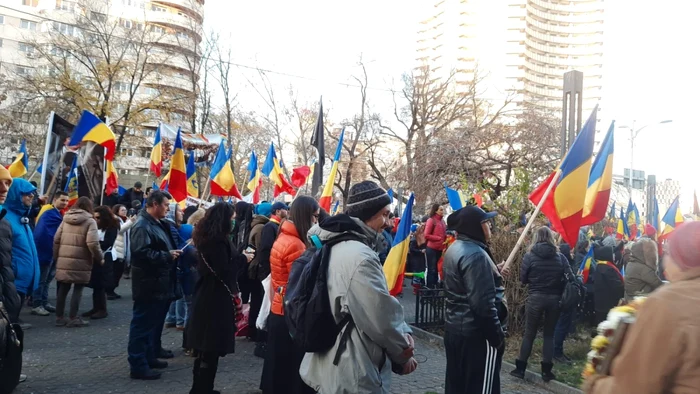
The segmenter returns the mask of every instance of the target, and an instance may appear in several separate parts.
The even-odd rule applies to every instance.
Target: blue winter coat
[[[63,218],[59,210],[54,207],[51,207],[43,212],[40,217],[34,230],[33,236],[37,251],[38,260],[41,265],[45,266],[51,263],[53,256],[53,247],[54,237],[58,229],[62,222]]]
[[[31,208],[23,205],[21,199],[22,194],[26,194],[34,192],[36,188],[27,181],[20,178],[15,178],[8,192],[7,198],[3,207],[7,212],[5,218],[10,224],[13,232],[12,247],[12,266],[15,276],[15,285],[18,292],[25,294],[30,294],[37,288],[40,274],[39,264],[32,229],[29,224],[31,220],[28,216]]]

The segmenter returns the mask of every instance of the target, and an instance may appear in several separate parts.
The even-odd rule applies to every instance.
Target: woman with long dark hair
[[[120,299],[122,297],[114,291],[119,285],[120,280],[124,272],[129,252],[129,231],[136,220],[136,216],[127,217],[127,208],[121,204],[117,204],[112,207],[112,211],[120,224],[120,228],[114,246],[114,250],[116,254],[116,258],[113,265],[113,279],[110,287],[106,291],[107,299],[110,300]]]
[[[232,233],[232,240],[237,251],[242,254],[249,244],[250,234],[252,230],[252,224],[254,209],[254,205],[248,203],[243,201],[240,201],[235,204],[235,216],[234,227]],[[241,299],[244,304],[251,302],[253,297],[258,299],[262,299],[262,287],[249,278],[247,270],[248,266],[242,266],[238,274],[238,282],[241,293]],[[251,332],[256,330],[250,330]]]
[[[520,274],[520,279],[523,284],[528,286],[528,296],[526,304],[526,326],[518,359],[516,359],[516,369],[510,373],[514,376],[523,378],[539,326],[544,321],[543,333],[542,376],[543,381],[549,381],[555,378],[552,372],[554,349],[554,331],[560,312],[559,302],[564,289],[565,281],[564,272],[570,269],[569,262],[560,252],[552,231],[547,226],[542,226],[535,231],[529,251],[523,258]]]
[[[299,368],[305,353],[297,348],[290,337],[284,316],[284,299],[286,288],[293,262],[310,246],[307,234],[313,225],[317,223],[320,212],[320,208],[316,200],[308,196],[297,196],[292,205],[289,214],[289,219],[281,222],[278,237],[273,245],[270,257],[271,277],[272,282],[271,287],[274,291],[273,299],[267,323],[267,344],[264,364],[260,388],[264,394],[289,393],[314,393],[300,378]]]
[[[427,246],[426,251],[428,276],[426,281],[429,288],[435,288],[439,280],[438,273],[438,262],[442,256],[443,248],[446,238],[446,225],[443,220],[444,212],[444,208],[438,204],[433,204],[429,213],[429,218],[426,223],[424,234],[427,241]]]
[[[114,247],[120,227],[119,222],[108,206],[100,206],[95,208],[94,217],[97,224],[100,242],[100,247],[104,256],[104,265],[93,265],[91,277],[89,285],[93,290],[93,308],[81,316],[92,319],[102,319],[107,317],[106,290],[112,286],[114,273],[113,272],[114,263],[117,255]]]
[[[240,254],[235,248],[229,237],[232,230],[233,208],[230,204],[221,202],[208,209],[204,217],[194,228],[192,239],[198,254],[198,264],[197,269],[199,276],[195,287],[191,310],[185,332],[184,347],[195,351],[197,355],[193,369],[193,383],[190,394],[212,393],[217,370],[219,357],[234,353],[235,348],[236,316],[240,314],[240,301],[236,279],[239,265],[245,265],[250,256]]]

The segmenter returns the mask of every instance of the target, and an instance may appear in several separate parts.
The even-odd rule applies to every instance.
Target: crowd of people
[[[0,300],[19,336],[28,326],[19,321],[20,309],[28,299],[32,315],[47,316],[54,312],[56,326],[72,328],[86,327],[91,320],[108,318],[108,301],[121,298],[117,292],[122,278],[131,279],[133,310],[126,347],[131,379],[157,380],[175,354],[161,345],[163,329],[181,330],[184,353],[194,358],[191,393],[214,393],[219,358],[235,352],[237,335],[255,342],[255,356],[265,359],[259,380],[262,393],[389,393],[392,374],[410,374],[417,368],[412,335],[398,300],[390,294],[382,268],[399,223],[391,209],[391,197],[372,181],[363,181],[350,187],[344,213],[329,216],[311,196],[298,195],[289,206],[282,202],[252,204],[219,202],[206,209],[192,205],[183,210],[166,191],[142,190],[139,182],[120,199],[110,196],[110,205],[96,205],[86,196],[69,205],[68,195],[57,191],[49,204],[37,197],[35,187],[23,179],[13,179],[0,167]],[[553,362],[568,362],[563,349],[564,340],[578,323],[603,321],[609,309],[621,302],[663,287],[660,303],[677,298],[674,288],[693,287],[700,259],[697,254],[698,226],[686,225],[696,236],[676,237],[666,268],[670,280],[687,283],[664,285],[657,246],[651,235],[627,244],[609,238],[589,240],[583,229],[573,253],[546,225],[535,230],[520,270],[520,281],[527,286],[526,327],[513,375],[523,379],[539,327],[543,327],[542,379],[553,380]],[[413,278],[414,288],[442,289],[446,297],[444,344],[446,354],[445,389],[446,393],[499,393],[508,314],[503,283],[510,270],[495,261],[489,245],[495,214],[471,205],[445,216],[444,208],[435,203],[425,217],[414,220],[405,272]],[[576,278],[587,291],[578,308],[562,308],[561,301],[568,278]],[[306,300],[300,284],[318,264],[326,269],[316,275],[325,279]],[[322,338],[307,338],[304,330],[327,321],[335,337],[321,345]],[[83,288],[92,287],[92,309],[80,314]],[[595,261],[584,281],[578,273],[591,247]],[[603,387],[623,387],[630,382],[614,379],[595,386],[600,393]],[[56,306],[48,303],[48,288],[55,277],[57,288]],[[298,314],[299,301],[317,315]],[[697,318],[684,314],[675,318],[685,323]],[[632,357],[634,350],[623,348],[622,357]],[[693,347],[677,350],[691,358]],[[694,242],[694,252],[685,251]]]

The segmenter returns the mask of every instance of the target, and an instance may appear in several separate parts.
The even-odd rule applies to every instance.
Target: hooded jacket
[[[90,213],[81,209],[74,208],[68,211],[54,238],[53,249],[53,256],[56,263],[56,282],[86,284],[90,281],[93,264],[102,264],[103,256],[100,246],[97,224]]]
[[[54,237],[63,220],[63,217],[60,211],[51,205],[48,205],[39,218],[33,233],[33,235],[37,251],[38,260],[41,266],[45,266],[51,263],[53,256],[53,245]]]
[[[306,353],[299,371],[304,382],[320,394],[339,393],[389,393],[391,389],[391,361],[402,365],[409,360],[401,355],[408,346],[405,334],[412,332],[404,320],[403,310],[399,302],[389,294],[384,274],[376,251],[381,235],[356,218],[341,214],[327,219],[309,231],[309,237],[316,235],[322,243],[348,233],[355,233],[363,242],[351,240],[340,242],[331,248],[328,273],[328,292],[333,316],[338,324],[348,312],[353,317],[354,325],[347,341],[347,348],[341,353],[338,366],[333,364],[342,332],[332,348],[324,353]]]
[[[12,267],[15,277],[15,284],[17,291],[23,294],[28,294],[34,291],[38,287],[39,277],[39,266],[38,257],[33,235],[33,231],[30,225],[31,220],[29,216],[30,211],[30,207],[24,206],[21,198],[23,194],[32,193],[37,189],[26,180],[19,178],[15,178],[8,192],[7,198],[3,207],[7,212],[5,218],[9,223],[12,229]]]
[[[3,218],[7,212],[3,208],[0,212],[0,300],[4,305],[11,319],[14,321],[19,314],[21,309],[20,300],[15,284],[15,276],[12,267],[12,229],[9,222]]]
[[[306,248],[305,243],[300,239],[296,228],[292,222],[287,220],[282,223],[280,227],[280,233],[272,248],[270,256],[271,278],[272,283],[271,287],[274,291],[271,307],[271,312],[280,315],[284,315],[284,299],[290,272],[293,262],[302,255]]]
[[[594,249],[594,258],[597,262],[596,267],[594,289],[594,297],[596,313],[606,314],[612,308],[618,305],[620,299],[624,297],[624,281],[622,275],[613,262],[614,257],[613,252],[613,248],[608,246],[598,246],[596,245]]]
[[[565,285],[564,279],[565,265],[569,264],[565,256],[559,253],[556,246],[548,243],[537,243],[531,249],[523,258],[520,274],[521,283],[528,286],[528,294],[535,294],[561,295]]]
[[[657,268],[658,254],[656,242],[650,239],[640,239],[631,246],[629,260],[625,270],[625,276],[624,280],[625,290],[625,298],[630,301],[636,296],[647,295],[662,285],[663,283],[656,273]]]

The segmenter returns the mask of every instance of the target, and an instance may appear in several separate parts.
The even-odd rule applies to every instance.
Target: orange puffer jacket
[[[300,239],[296,228],[292,222],[288,221],[284,221],[281,225],[278,237],[273,245],[270,256],[271,275],[272,287],[274,294],[271,308],[271,312],[279,315],[284,315],[284,297],[291,268],[294,261],[303,254],[306,248],[305,243]]]

